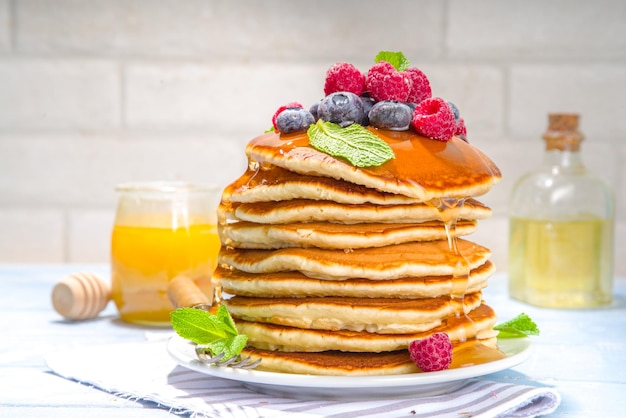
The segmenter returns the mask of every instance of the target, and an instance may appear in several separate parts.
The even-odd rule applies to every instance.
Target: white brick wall
[[[510,0],[506,1],[492,0],[469,1],[461,0],[450,0],[449,5],[448,31],[446,39],[450,55],[473,59],[479,58],[493,60],[536,60],[541,59],[556,60],[622,59],[626,58],[626,26],[623,19],[626,14],[626,3],[616,0],[596,0],[592,1],[576,0]]]
[[[65,221],[63,212],[57,209],[15,208],[3,206],[0,210],[0,252],[3,261],[38,262],[58,262],[64,259],[66,246]]]
[[[579,112],[582,116],[581,123],[587,137],[592,141],[612,142],[617,141],[623,136],[624,91],[621,87],[626,86],[626,61],[625,63],[595,64],[596,63],[519,65],[512,69],[510,76],[510,130],[513,135],[526,138],[534,137],[545,128],[544,123],[546,113],[551,110],[570,112]]]
[[[0,53],[4,53],[10,50],[11,46],[11,38],[10,34],[11,32],[10,21],[11,23],[10,15],[9,0],[0,0]]]
[[[0,78],[2,82],[2,93],[0,97],[0,108],[7,110],[0,113],[0,130],[5,131],[105,129],[115,128],[120,125],[120,91],[119,72],[115,63],[92,60],[76,60],[46,59],[42,58],[28,59],[15,58],[0,61]]]
[[[548,111],[574,111],[582,114],[582,129],[588,138],[582,147],[588,167],[606,180],[616,191],[618,214],[616,272],[626,276],[626,123],[626,3],[622,1],[528,0],[396,0],[385,2],[366,0],[300,2],[245,0],[0,0],[0,262],[78,262],[107,261],[116,184],[130,180],[175,179],[227,184],[245,169],[243,148],[247,141],[270,126],[270,117],[279,105],[296,99],[308,106],[321,97],[324,71],[336,61],[349,61],[366,70],[377,50],[401,50],[430,76],[434,93],[458,104],[468,124],[470,141],[491,156],[502,169],[505,179],[482,199],[494,209],[494,218],[483,222],[473,238],[491,248],[500,270],[506,270],[508,196],[515,179],[541,162],[542,139]]]

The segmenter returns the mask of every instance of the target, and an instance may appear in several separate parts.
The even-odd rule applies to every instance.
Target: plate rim
[[[193,356],[185,354],[185,348],[195,353],[192,342],[174,334],[168,341],[166,348],[170,356],[179,365],[188,369],[211,376],[251,384],[259,384],[271,387],[325,388],[350,389],[381,387],[397,387],[430,385],[453,382],[491,374],[517,366],[529,358],[533,350],[533,345],[530,338],[504,339],[498,339],[499,348],[508,355],[503,359],[471,366],[434,372],[376,376],[334,376],[296,374],[253,370],[235,369],[228,367],[216,367],[203,363]]]

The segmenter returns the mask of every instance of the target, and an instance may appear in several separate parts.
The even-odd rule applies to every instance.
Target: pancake
[[[263,360],[254,370],[263,371],[312,375],[343,376],[349,375],[358,376],[369,376],[392,375],[415,373],[420,373],[419,369],[411,359],[407,350],[401,350],[383,353],[371,353],[365,352],[357,353],[351,352],[329,351],[312,353],[302,352],[284,352],[258,349],[247,346],[242,352],[243,356],[250,357],[253,361],[259,359]]]
[[[488,279],[495,273],[495,265],[488,260],[486,263],[470,271],[469,278],[453,278],[453,276],[427,276],[412,278],[404,278],[389,280],[371,280],[363,278],[359,278],[340,280],[324,280],[310,278],[297,271],[253,274],[222,267],[218,267],[214,273],[214,279],[220,284],[222,291],[230,294],[254,297],[323,297],[327,296],[369,298],[387,298],[408,299],[437,297],[445,295],[450,295],[457,286],[455,282],[462,281],[467,293],[477,292],[488,286]]]
[[[462,238],[474,232],[479,221],[491,216],[491,209],[474,199],[489,191],[502,178],[498,167],[485,155],[466,141],[465,128],[460,119],[454,122],[443,99],[433,98],[431,103],[441,114],[439,132],[430,138],[422,137],[421,109],[415,114],[416,122],[407,127],[380,129],[369,125],[370,121],[328,115],[341,105],[328,95],[315,112],[291,109],[292,103],[279,109],[272,120],[274,129],[249,141],[245,150],[248,166],[245,172],[223,190],[221,202],[217,209],[221,247],[213,277],[218,297],[222,291],[228,295],[220,301],[228,308],[240,333],[249,337],[243,355],[263,359],[259,370],[328,375],[375,375],[419,372],[406,351],[410,342],[440,332],[446,332],[457,349],[471,341],[476,347],[495,343],[495,312],[482,301],[482,292],[494,271],[489,249]],[[357,97],[343,109],[360,110]],[[389,126],[385,117],[372,123]],[[287,123],[285,117],[299,116]]]
[[[243,202],[247,203],[291,200],[295,199],[318,200],[325,200],[348,204],[356,204],[371,203],[383,205],[390,204],[404,204],[419,203],[416,199],[401,195],[383,192],[363,186],[327,177],[301,175],[275,166],[266,167],[261,166],[256,169],[249,169],[241,177],[231,184],[223,192],[222,197],[225,202]]]
[[[330,201],[302,200],[292,200],[276,202],[266,202],[231,204],[222,202],[218,208],[218,219],[221,224],[234,220],[248,221],[256,223],[277,224],[308,222],[330,222],[350,224],[361,223],[418,223],[430,221],[439,221],[453,216],[461,220],[477,220],[486,219],[491,216],[491,209],[473,199],[467,199],[459,209],[445,209],[441,211],[435,206],[423,203],[396,205],[382,205],[368,204],[354,205],[342,204]]]
[[[248,347],[243,350],[243,355],[248,356],[254,360],[263,359],[256,370],[311,375],[354,376],[374,376],[419,373],[422,372],[411,359],[407,350],[400,350],[382,353],[329,351],[319,352],[284,352],[265,350]],[[482,352],[488,351],[490,356],[497,360],[505,356],[497,350],[496,338],[478,340],[473,339],[460,343],[453,343],[453,365],[458,353],[463,354],[463,350],[474,350]]]
[[[423,332],[440,325],[444,319],[457,314],[466,314],[481,304],[482,298],[481,292],[466,294],[461,301],[449,296],[442,296],[437,298],[413,299],[334,297],[280,298],[260,298],[236,296],[224,301],[230,313],[237,319],[282,325],[306,329],[337,331],[341,330],[362,331],[381,334],[405,334]]]
[[[316,222],[305,223],[272,225],[243,222],[229,223],[218,228],[221,241],[223,245],[236,248],[263,249],[274,249],[294,247],[314,247],[328,249],[338,249],[379,247],[417,241],[445,240],[448,236],[455,237],[472,234],[476,228],[476,221],[458,221],[453,231],[448,231],[443,222],[432,221],[415,224],[379,224],[373,223],[352,225]]]
[[[382,334],[344,330],[334,331],[305,329],[273,324],[235,320],[239,332],[248,336],[248,346],[256,348],[275,351],[296,352],[344,351],[355,352],[385,352],[406,349],[412,340],[425,338],[435,333],[446,332],[452,342],[464,341],[473,338],[483,339],[497,337],[497,332],[492,329],[496,321],[495,311],[484,303],[466,315],[452,316],[445,319],[442,324],[427,331],[423,332],[403,334]]]
[[[248,273],[268,273],[284,271],[299,271],[311,278],[338,280],[352,278],[367,278],[373,280],[389,280],[407,277],[418,277],[432,275],[467,275],[470,270],[484,264],[490,256],[490,251],[486,248],[462,239],[457,239],[457,248],[462,257],[460,257],[450,250],[447,241],[414,242],[375,248],[356,249],[349,251],[312,248],[286,248],[275,250],[255,250],[227,248],[223,247],[218,256],[218,264],[225,264]]]
[[[306,132],[291,134],[282,134],[271,132],[257,137],[249,142],[246,148],[246,154],[250,163],[258,169],[272,165],[300,174],[334,178],[389,193],[399,194],[426,202],[435,198],[479,196],[485,193],[500,180],[501,174],[496,165],[480,151],[456,136],[445,142],[428,139],[410,131],[392,131],[367,127],[368,130],[388,144],[394,152],[395,157],[381,166],[360,168],[350,164],[345,160],[333,157],[311,147]]]

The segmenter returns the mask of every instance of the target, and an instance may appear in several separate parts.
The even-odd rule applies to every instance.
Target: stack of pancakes
[[[419,136],[415,132],[368,129],[390,145],[396,157],[378,167],[360,168],[310,147],[306,133],[282,134],[271,132],[256,138],[247,145],[248,171],[224,190],[219,210],[221,248],[214,284],[229,296],[223,298],[241,333],[249,336],[245,355],[262,358],[259,370],[328,375],[377,375],[419,372],[407,353],[409,343],[437,332],[446,332],[455,346],[468,340],[495,345],[495,312],[482,301],[481,291],[494,271],[489,250],[462,237],[475,231],[478,221],[491,216],[491,210],[473,198],[487,192],[501,177],[494,163],[467,142],[455,137],[445,143]]]

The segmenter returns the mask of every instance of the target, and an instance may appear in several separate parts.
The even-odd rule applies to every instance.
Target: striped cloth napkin
[[[560,395],[550,388],[508,384],[480,379],[471,379],[464,385],[452,393],[430,397],[407,399],[389,399],[346,401],[322,400],[300,400],[263,395],[245,388],[238,382],[205,375],[179,366],[168,355],[165,341],[146,341],[75,349],[51,353],[45,356],[48,367],[59,376],[81,382],[122,397],[152,402],[177,414],[186,413],[194,417],[277,417],[311,418],[330,417],[473,417],[532,417],[549,414],[557,408],[560,402]]]

